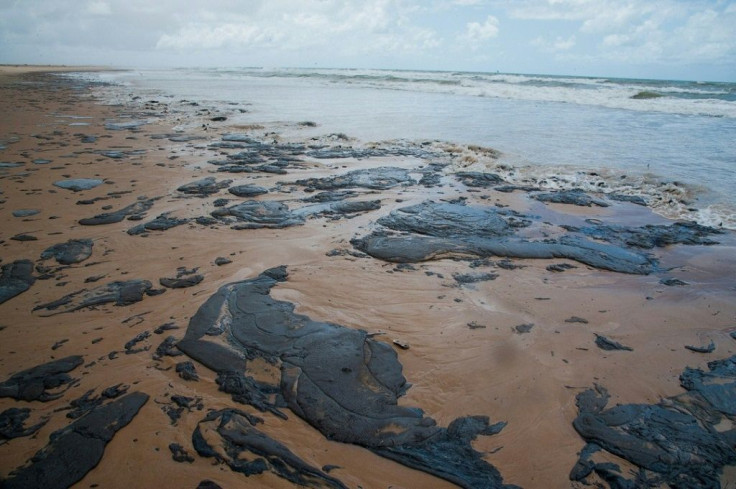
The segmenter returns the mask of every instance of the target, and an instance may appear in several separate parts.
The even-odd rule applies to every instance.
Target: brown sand
[[[500,270],[498,279],[458,288],[451,273],[468,271],[466,263],[444,260],[419,265],[416,272],[393,272],[394,265],[370,259],[325,256],[330,249],[350,249],[349,240],[379,217],[370,213],[348,220],[309,219],[304,226],[280,230],[233,231],[222,225],[215,229],[185,225],[144,238],[125,234],[133,221],[85,228],[76,221],[102,212],[105,205],[118,209],[142,196],[159,197],[148,217],[167,212],[182,218],[208,214],[213,199],[178,198],[177,186],[212,173],[205,161],[213,154],[201,148],[229,129],[224,125],[199,135],[207,139],[184,144],[150,140],[147,134],[173,132],[155,120],[137,132],[104,130],[105,120],[121,120],[127,108],[98,105],[90,94],[75,93],[57,84],[40,84],[34,70],[3,67],[0,88],[0,141],[8,146],[0,152],[0,161],[25,163],[20,168],[0,169],[1,263],[26,258],[36,261],[44,248],[74,238],[92,238],[95,243],[91,259],[65,269],[58,279],[40,280],[29,290],[0,306],[0,381],[25,368],[75,353],[84,355],[86,365],[72,373],[81,380],[59,400],[43,404],[0,399],[0,411],[12,407],[32,407],[32,421],[46,415],[50,420],[35,437],[17,439],[0,446],[0,477],[6,476],[48,442],[49,435],[70,421],[58,410],[89,390],[125,383],[152,396],[139,415],[108,444],[102,462],[74,487],[195,487],[201,479],[210,479],[225,487],[293,487],[271,473],[247,478],[194,453],[190,435],[205,411],[185,413],[175,427],[161,409],[172,393],[201,398],[206,410],[231,406],[249,410],[218,391],[212,372],[198,364],[199,382],[183,382],[171,367],[183,357],[153,361],[150,352],[107,358],[139,333],[173,320],[181,329],[168,332],[181,337],[193,312],[223,284],[255,276],[266,268],[287,264],[290,278],[273,292],[274,297],[296,303],[298,312],[319,319],[382,334],[378,340],[407,342],[411,348],[397,352],[411,386],[401,405],[420,407],[443,427],[461,415],[482,414],[509,424],[499,435],[479,438],[473,445],[501,472],[505,482],[528,488],[570,488],[568,475],[584,443],[570,424],[577,414],[574,395],[598,382],[610,391],[613,403],[651,403],[680,392],[678,377],[684,366],[703,367],[707,361],[736,354],[736,343],[728,336],[736,327],[736,305],[732,280],[736,267],[733,235],[716,247],[680,247],[659,251],[664,265],[682,267],[676,276],[692,284],[687,287],[665,287],[653,276],[631,276],[594,270],[582,265],[559,274],[544,268],[561,260],[516,260],[524,269]],[[317,468],[330,463],[342,467],[330,473],[350,487],[381,488],[454,487],[448,483],[373,455],[363,448],[331,442],[292,414],[287,421],[264,415],[264,430]],[[159,277],[173,276],[180,266],[197,267],[206,279],[193,288],[174,290],[127,307],[106,306],[46,318],[31,312],[33,307],[82,288],[118,280],[141,278],[157,283]],[[494,193],[489,200],[557,219],[579,219],[580,209],[532,204],[520,194]],[[286,175],[261,178],[215,175],[268,187],[278,182],[330,173],[330,162],[316,162],[309,168]],[[646,210],[625,203],[606,209],[585,209],[585,216],[660,222]],[[427,189],[415,187],[383,193],[381,213],[428,198]],[[78,194],[51,186],[61,178],[103,178],[106,184]],[[604,352],[593,345],[595,332],[634,348],[634,352]],[[416,160],[396,158],[335,163],[353,167],[381,164],[415,167]],[[193,464],[173,462],[167,446],[176,441],[196,456]],[[100,149],[146,150],[145,154],[115,161],[91,152]],[[684,350],[683,345],[706,344],[713,339],[717,348],[711,355]],[[120,191],[129,193],[86,206],[74,203]],[[17,218],[10,214],[15,209],[41,209],[36,216]],[[19,242],[8,239],[20,232],[35,235],[38,241]],[[95,144],[82,144],[76,133],[99,136]],[[532,332],[518,335],[513,326],[533,322]],[[216,256],[230,257],[234,263],[219,267],[213,264]],[[168,333],[145,340],[153,351]],[[97,284],[84,285],[86,277],[105,275]],[[587,319],[588,324],[564,322],[573,315]],[[30,163],[36,157],[53,160],[44,166]],[[451,199],[458,190],[449,186],[442,197]],[[491,191],[468,194],[472,202]],[[69,340],[56,350],[50,348],[59,340]],[[87,122],[89,126],[70,126],[70,121]]]

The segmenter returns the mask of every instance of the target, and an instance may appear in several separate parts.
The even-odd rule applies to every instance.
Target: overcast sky
[[[207,66],[328,67],[451,70],[736,81],[736,0],[226,0],[0,0],[0,63],[57,64],[98,64],[131,67]]]

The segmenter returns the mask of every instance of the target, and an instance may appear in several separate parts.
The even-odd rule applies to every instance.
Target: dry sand
[[[134,132],[105,130],[105,121],[137,117],[124,106],[100,106],[89,91],[74,90],[30,72],[37,69],[4,67],[0,94],[0,162],[22,162],[20,167],[0,169],[0,263],[27,258],[37,263],[42,250],[70,239],[93,238],[93,255],[85,262],[67,267],[0,306],[0,381],[23,369],[72,354],[84,355],[85,364],[71,374],[80,380],[59,399],[46,403],[0,399],[0,412],[11,407],[31,407],[31,422],[47,416],[49,422],[35,435],[0,444],[0,477],[5,477],[47,443],[51,433],[69,422],[62,408],[86,392],[122,383],[151,397],[138,416],[107,445],[103,460],[74,487],[194,487],[205,478],[225,487],[293,487],[270,472],[248,478],[193,452],[190,435],[207,410],[231,406],[250,411],[216,389],[215,374],[197,363],[200,382],[181,381],[172,367],[183,357],[152,359],[151,354],[168,333],[181,338],[191,316],[221,285],[255,276],[268,267],[288,265],[289,279],[273,292],[273,297],[295,303],[299,314],[379,334],[378,341],[408,343],[409,349],[396,348],[405,376],[413,386],[399,404],[419,407],[443,427],[458,416],[478,414],[509,423],[499,435],[478,438],[473,444],[509,483],[528,488],[567,488],[569,473],[584,443],[573,428],[576,394],[596,383],[607,387],[614,403],[653,403],[682,391],[677,378],[685,366],[704,368],[708,361],[736,354],[736,343],[728,334],[736,329],[734,236],[725,235],[721,246],[674,247],[656,251],[665,267],[677,267],[675,275],[691,285],[671,288],[659,283],[659,276],[634,276],[596,270],[567,260],[513,260],[522,269],[495,269],[498,279],[458,287],[451,274],[469,272],[467,261],[439,260],[416,265],[417,271],[394,271],[395,265],[372,259],[325,255],[330,249],[352,249],[348,241],[390,210],[435,196],[447,199],[466,194],[470,202],[497,203],[561,222],[600,217],[622,222],[663,222],[643,208],[623,203],[604,209],[549,206],[527,199],[523,193],[467,192],[458,184],[431,191],[415,186],[366,197],[383,201],[381,211],[346,220],[309,219],[304,226],[275,230],[232,230],[225,226],[184,225],[144,237],[125,234],[138,221],[82,227],[77,220],[137,202],[138,196],[161,197],[147,214],[148,219],[165,212],[188,218],[210,213],[214,197],[236,198],[223,191],[209,198],[181,198],[177,186],[214,173],[206,161],[215,154],[205,145],[230,129],[225,121],[197,134],[202,140],[179,143],[150,139],[149,135],[174,132],[156,119]],[[287,421],[259,413],[266,421],[262,429],[314,466],[338,465],[331,473],[350,488],[455,487],[449,483],[382,458],[360,447],[331,442],[293,414]],[[44,318],[32,309],[75,291],[116,280],[148,279],[158,288],[158,278],[175,276],[178,267],[198,268],[205,280],[191,288],[171,290],[126,307],[107,305]],[[324,175],[341,168],[385,164],[416,167],[414,157],[309,162],[308,167],[284,175],[215,177],[271,187],[280,182]],[[173,393],[202,399],[204,411],[185,412],[175,426],[163,410]],[[126,356],[122,346],[138,334],[171,321],[181,328],[143,341],[150,350]],[[106,183],[88,191],[72,192],[51,185],[62,178],[102,178]],[[594,345],[594,332],[633,348],[633,352],[603,351]],[[195,457],[194,463],[175,463],[167,447],[172,441],[180,444]],[[119,160],[95,154],[95,150],[145,151]],[[703,355],[686,350],[683,345],[706,345],[713,340],[717,349]],[[545,266],[565,262],[577,266],[563,273],[548,272]],[[12,217],[17,209],[37,209],[41,212],[31,217]],[[534,323],[530,333],[518,334],[515,325]],[[23,232],[38,240],[22,242],[9,239]],[[216,267],[215,257],[228,257],[233,263]],[[92,205],[77,205],[78,200],[103,198]],[[82,135],[97,136],[96,143],[81,143]],[[85,278],[103,276],[97,283],[85,283]],[[284,199],[274,192],[261,199]],[[576,315],[588,323],[565,321]],[[35,159],[52,160],[44,165],[31,163]],[[288,199],[304,196],[298,189]]]

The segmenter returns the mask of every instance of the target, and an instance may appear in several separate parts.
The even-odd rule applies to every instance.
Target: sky
[[[0,63],[41,64],[91,64],[122,67],[270,67],[368,68],[522,73],[736,82],[736,0],[254,0],[0,0]]]

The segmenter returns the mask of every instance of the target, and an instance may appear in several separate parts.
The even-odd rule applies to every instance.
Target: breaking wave
[[[313,69],[277,69],[249,68],[238,70],[222,70],[216,69],[202,70],[209,76],[221,77],[290,78],[309,79],[319,83],[381,89],[416,91],[471,96],[536,101],[570,103],[640,111],[736,118],[736,83],[651,80],[487,73],[382,70],[334,69],[325,70]]]

